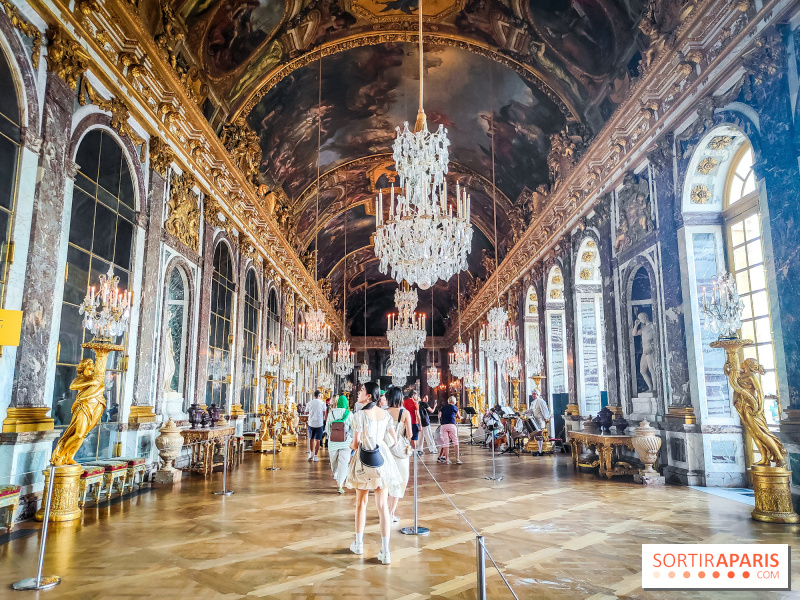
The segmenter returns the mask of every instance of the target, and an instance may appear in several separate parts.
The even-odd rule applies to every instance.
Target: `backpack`
[[[335,420],[331,422],[329,438],[329,442],[347,442],[347,433],[345,423],[345,421],[349,415],[349,410],[345,410],[343,418],[340,420]]]

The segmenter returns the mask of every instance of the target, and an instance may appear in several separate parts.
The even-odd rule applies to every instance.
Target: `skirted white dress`
[[[390,494],[393,490],[397,492],[403,481],[392,454],[384,441],[388,428],[393,426],[393,421],[388,412],[383,411],[383,418],[378,420],[372,420],[363,410],[353,414],[353,431],[360,433],[361,443],[368,450],[378,447],[384,460],[382,465],[376,469],[363,468],[359,456],[359,450],[356,450],[350,462],[345,485],[348,489],[371,490],[382,488],[388,489]]]
[[[401,481],[399,485],[390,489],[390,495],[395,498],[403,498],[409,480],[410,464],[410,456],[399,457],[390,450],[390,453],[397,467],[401,477]],[[402,438],[406,436],[405,424],[402,419],[403,413],[405,409],[401,408],[398,416],[399,420],[393,423],[398,441]]]

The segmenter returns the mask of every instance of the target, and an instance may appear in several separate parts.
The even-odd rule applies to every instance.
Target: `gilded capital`
[[[47,62],[49,70],[53,72],[68,84],[72,90],[77,89],[78,80],[87,70],[89,62],[89,56],[77,42],[73,39],[59,26],[55,25],[48,28],[47,34],[48,42]]]

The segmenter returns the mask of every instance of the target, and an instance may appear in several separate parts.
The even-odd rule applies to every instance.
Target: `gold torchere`
[[[265,409],[272,410],[273,390],[273,384],[276,377],[272,374],[268,372],[263,376],[266,381],[265,405]]]
[[[481,416],[477,413],[476,396],[477,388],[470,387],[472,388],[467,388],[467,392],[469,405],[470,406],[476,409],[476,414],[471,417],[471,422],[473,426],[477,426]]]
[[[721,338],[709,345],[713,348],[721,348],[725,350],[727,359],[724,367],[724,371],[734,392],[734,405],[749,437],[753,440],[761,455],[761,459],[753,464],[749,470],[755,497],[755,510],[751,513],[754,520],[777,523],[796,523],[800,521],[800,516],[794,512],[790,489],[791,471],[786,468],[786,449],[777,437],[769,430],[764,413],[764,398],[760,377],[765,371],[756,359],[750,358],[742,361],[742,348],[753,345],[753,341],[736,338]]]
[[[283,379],[284,387],[284,401],[281,408],[280,418],[283,432],[280,437],[280,443],[284,445],[297,445],[296,429],[294,425],[294,412],[290,398],[290,387],[294,381],[289,378]]]
[[[281,452],[281,444],[274,436],[273,431],[278,419],[277,413],[273,411],[271,406],[265,406],[264,413],[260,416],[261,424],[261,429],[259,433],[259,437],[253,444],[253,452],[273,452],[273,445],[275,446],[274,451]]]
[[[520,412],[520,405],[519,400],[520,402],[519,386],[520,380],[517,378],[511,380],[513,387],[513,407],[515,412]]]
[[[82,359],[77,368],[77,376],[70,385],[70,389],[78,391],[72,407],[72,417],[69,425],[64,431],[51,456],[51,464],[62,468],[56,469],[54,479],[53,502],[50,515],[50,521],[65,521],[80,518],[81,510],[78,505],[79,493],[79,481],[84,469],[75,463],[74,457],[91,431],[99,422],[106,407],[104,382],[108,355],[113,351],[124,351],[123,346],[100,340],[93,340],[81,346],[94,351],[95,359]],[[45,470],[45,488],[43,497],[47,497],[49,481],[49,470]],[[44,506],[36,514],[36,518],[41,521],[44,517]]]

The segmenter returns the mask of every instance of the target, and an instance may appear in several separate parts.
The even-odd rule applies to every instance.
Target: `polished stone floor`
[[[353,491],[341,497],[335,491],[327,458],[309,464],[302,449],[288,448],[278,456],[279,472],[266,471],[272,457],[249,454],[228,481],[235,494],[227,499],[210,493],[221,488],[221,473],[210,479],[185,475],[180,485],[174,488],[147,488],[133,498],[87,507],[82,521],[50,528],[44,573],[61,575],[64,583],[49,592],[3,592],[0,597],[79,599],[176,598],[266,598],[475,599],[475,535],[465,519],[485,536],[487,546],[519,598],[553,599],[672,598],[769,599],[800,597],[799,592],[645,592],[640,588],[641,543],[798,543],[798,528],[757,523],[750,519],[750,505],[682,487],[644,488],[625,481],[606,481],[589,474],[574,474],[569,457],[498,456],[497,471],[505,477],[496,483],[483,478],[492,471],[487,450],[466,446],[463,465],[442,465],[425,456],[428,467],[463,515],[454,508],[422,465],[420,469],[420,524],[431,528],[429,537],[403,536],[396,530],[411,523],[412,503],[410,489],[399,510],[403,519],[392,534],[392,565],[384,566],[375,559],[380,543],[375,505],[370,504],[364,555],[358,558],[347,550],[352,537]],[[11,535],[0,535],[0,586],[35,574],[39,524],[28,522],[18,525]],[[495,569],[487,570],[489,599],[513,598]],[[800,587],[800,567],[793,568],[794,589]]]

